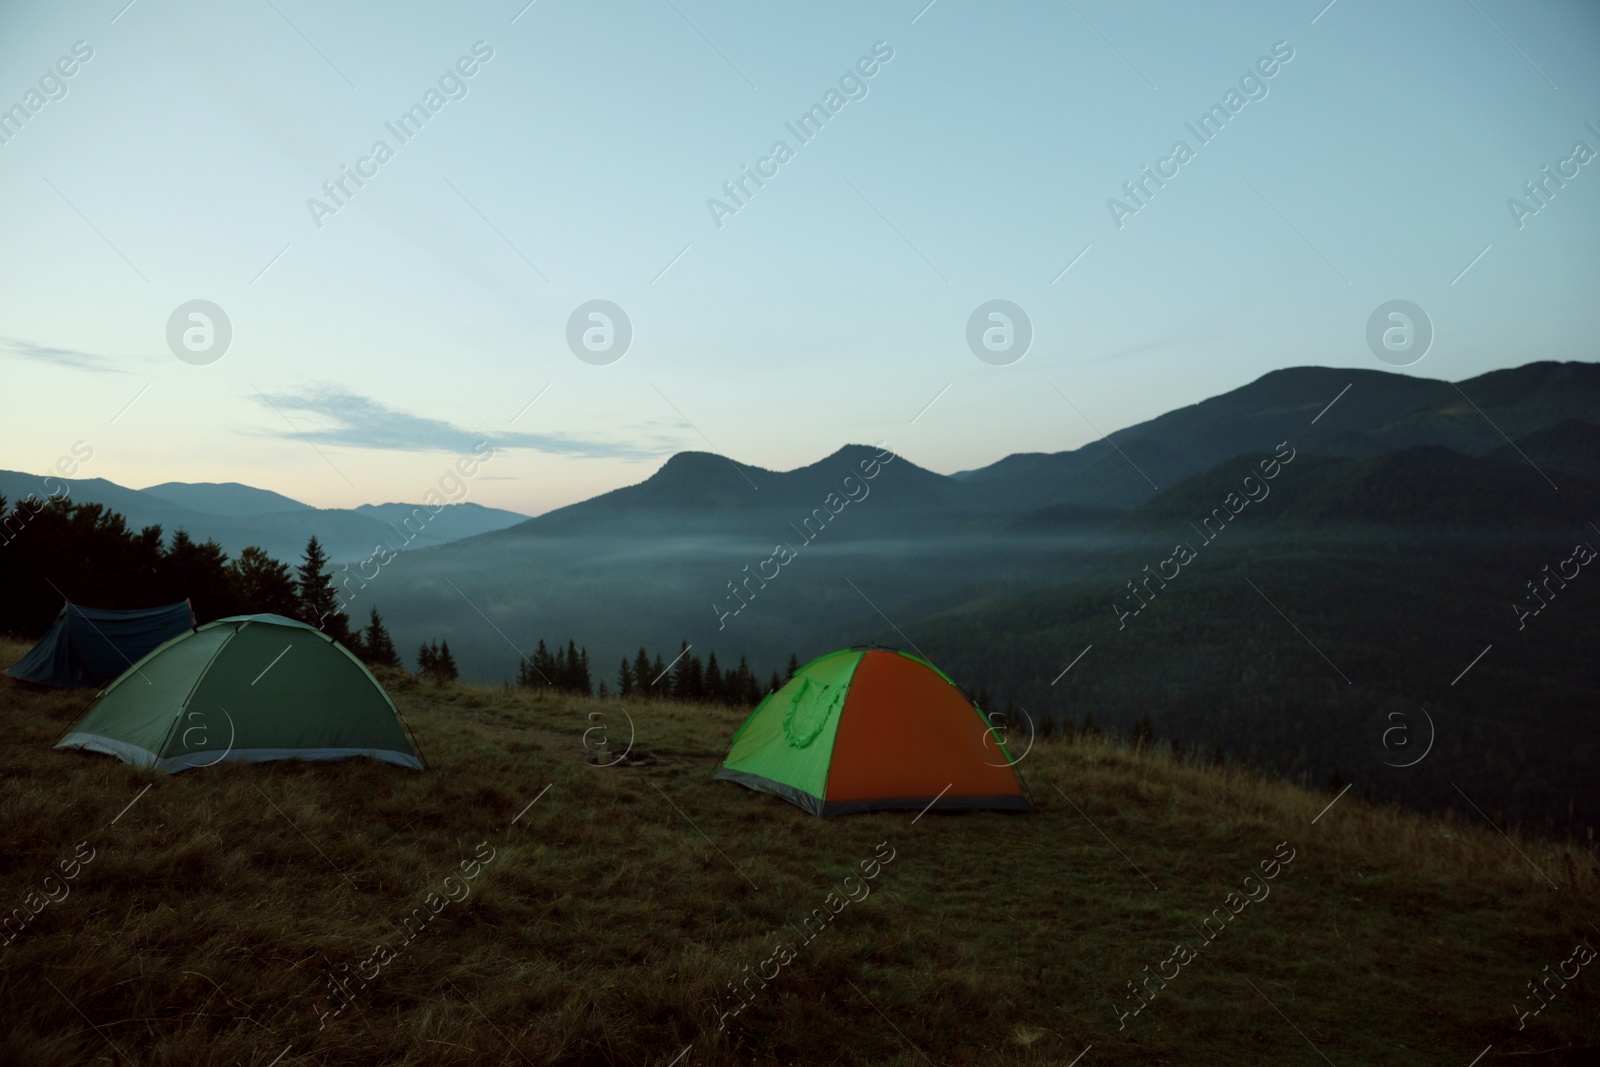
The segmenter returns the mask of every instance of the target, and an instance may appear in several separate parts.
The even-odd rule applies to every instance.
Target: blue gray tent
[[[188,600],[157,608],[126,610],[103,610],[65,603],[50,631],[20,660],[5,672],[10,677],[29,682],[60,687],[100,687],[124,673],[129,667],[164,642],[191,629],[196,621]]]

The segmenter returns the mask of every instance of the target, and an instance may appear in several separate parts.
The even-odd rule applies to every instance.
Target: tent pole
[[[430,765],[421,749],[414,732],[404,714],[395,703],[391,700],[392,705],[415,749],[423,764],[425,770],[430,769]]]
[[[66,726],[62,728],[51,742],[52,749],[70,730],[73,726],[80,722],[89,709],[106,691],[102,689],[97,692],[85,706],[69,720]]]

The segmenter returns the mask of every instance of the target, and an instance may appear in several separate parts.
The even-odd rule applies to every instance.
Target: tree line
[[[683,702],[754,706],[766,694],[782,686],[799,668],[798,656],[791,654],[786,676],[774,671],[764,686],[742,654],[736,667],[723,669],[713,650],[703,662],[686,641],[681,643],[678,655],[668,663],[659,652],[652,657],[642,645],[632,659],[624,657],[620,659],[614,691],[602,680],[595,686],[586,647],[580,648],[571,639],[552,653],[541,638],[534,653],[519,661],[517,685],[526,688],[548,687],[560,692],[586,696],[673,700]]]
[[[309,624],[343,644],[369,665],[406,668],[376,606],[364,626],[356,626],[342,613],[327,554],[315,536],[309,538],[301,561],[292,568],[257,546],[246,547],[232,559],[215,539],[199,543],[180,527],[168,538],[159,524],[132,531],[122,515],[96,503],[30,499],[13,505],[0,496],[0,619],[0,631],[35,638],[51,627],[64,601],[109,610],[137,609],[188,600],[199,624],[234,615],[272,613]],[[774,672],[764,687],[742,656],[736,668],[722,669],[713,651],[704,662],[685,644],[670,664],[640,648],[633,661],[621,661],[614,692],[619,696],[752,706],[799,669],[792,654],[786,678]],[[587,651],[570,642],[551,653],[541,639],[534,654],[519,663],[518,684],[586,696],[597,693]],[[416,674],[443,685],[455,681],[460,673],[447,640],[422,643],[416,655]],[[602,679],[597,695],[613,693]]]
[[[199,623],[239,614],[273,613],[311,624],[346,646],[368,665],[407,669],[376,606],[364,626],[356,626],[342,613],[327,554],[315,536],[310,537],[300,562],[292,568],[253,545],[231,558],[214,539],[199,543],[180,527],[168,541],[158,524],[133,532],[121,515],[100,505],[55,501],[41,508],[12,507],[0,496],[0,589],[0,630],[36,638],[52,624],[64,600],[101,609],[134,609],[189,599]],[[549,688],[562,693],[751,707],[789,680],[801,666],[793,653],[785,670],[761,679],[741,655],[736,666],[724,667],[713,650],[702,660],[685,640],[671,661],[640,647],[634,657],[619,660],[613,685],[597,677],[586,650],[570,640],[552,650],[540,639],[534,653],[518,662],[517,685]],[[422,643],[415,658],[417,675],[443,685],[456,681],[460,672],[447,640]],[[1008,700],[1004,719],[1015,723],[1017,712]],[[1047,719],[1037,725],[1046,737],[1054,724]],[[988,709],[987,693],[979,692],[978,706]]]
[[[0,631],[36,637],[52,626],[64,600],[85,606],[114,610],[136,609],[188,600],[199,624],[239,614],[273,613],[316,626],[371,665],[403,667],[400,656],[375,606],[365,627],[355,628],[340,610],[327,555],[315,536],[310,537],[300,564],[292,569],[257,546],[246,547],[232,560],[215,539],[200,543],[179,527],[167,541],[159,524],[132,531],[122,515],[96,503],[76,504],[68,500],[8,502],[0,495],[0,626]],[[453,680],[454,664],[445,645],[442,660],[421,662],[421,673],[439,676],[446,662]]]

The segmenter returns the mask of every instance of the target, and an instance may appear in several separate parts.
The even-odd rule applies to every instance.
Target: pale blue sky
[[[673,450],[712,447],[761,467],[793,468],[851,441],[885,440],[915,462],[949,473],[1017,452],[1074,448],[1099,435],[1051,386],[1109,432],[1296,364],[1383,368],[1364,342],[1368,314],[1390,298],[1415,300],[1434,320],[1434,348],[1406,373],[1457,379],[1537,359],[1593,359],[1600,277],[1600,161],[1587,165],[1519,230],[1505,202],[1582,140],[1600,151],[1600,12],[1591,4],[1454,0],[1412,4],[1133,4],[817,3],[780,10],[682,0],[508,3],[348,5],[252,0],[227,5],[117,0],[108,3],[0,4],[0,108],[11,107],[80,40],[95,53],[0,149],[0,356],[6,376],[0,467],[42,471],[81,438],[96,451],[81,473],[135,485],[237,479],[327,507],[420,496],[479,435],[507,443],[468,499],[534,513],[644,478]],[[1034,322],[1032,350],[1009,367],[980,363],[964,341],[968,314],[994,297],[1018,303]],[[631,316],[635,339],[621,362],[591,366],[567,349],[567,316],[589,299],[613,300]],[[219,362],[193,367],[167,351],[167,317],[191,299],[213,300],[231,317],[234,340]],[[881,40],[895,53],[813,141],[802,146],[786,129]],[[480,40],[494,53],[414,139],[402,146],[386,128]],[[1295,54],[1204,147],[1187,129],[1282,40]],[[1119,230],[1106,202],[1182,137],[1196,156]],[[781,138],[796,154],[719,230],[705,202]],[[382,138],[395,153],[319,230],[306,202]]]

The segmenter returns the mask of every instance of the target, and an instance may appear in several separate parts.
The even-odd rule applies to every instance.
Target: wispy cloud
[[[125,367],[118,365],[128,363],[128,357],[113,356],[69,348],[46,345],[15,338],[0,336],[0,349],[23,358],[50,363],[58,366],[97,373],[130,373]]]
[[[312,443],[401,452],[467,452],[482,440],[502,449],[524,449],[548,454],[583,458],[648,459],[677,449],[678,443],[661,438],[645,441],[624,441],[584,438],[562,433],[502,432],[478,431],[393,408],[374,399],[334,385],[323,385],[297,392],[257,394],[257,401],[292,420],[292,427],[263,431],[273,437],[308,440]]]
[[[1166,337],[1141,341],[1092,358],[1079,361],[1079,365],[1088,365],[1118,361],[1177,346],[1183,344],[1191,344],[1202,338],[1193,335],[1175,335]]]
[[[1177,330],[1166,330],[1159,334],[1128,338],[1122,346],[1071,362],[1070,366],[1086,366],[1117,362],[1171,350],[1190,353],[1201,350],[1227,335],[1226,323],[1215,315],[1203,315],[1179,321]]]

